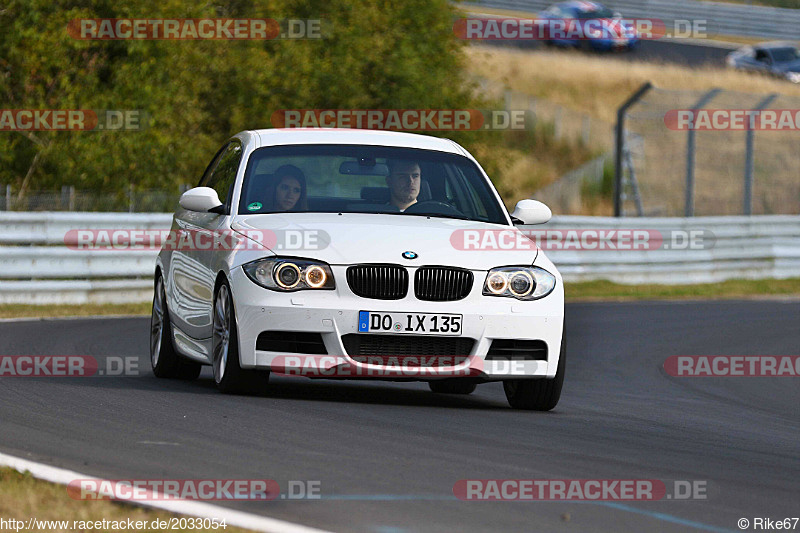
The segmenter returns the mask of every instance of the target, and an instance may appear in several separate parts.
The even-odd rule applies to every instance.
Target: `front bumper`
[[[464,376],[491,381],[512,378],[555,377],[563,332],[564,310],[563,283],[558,275],[554,292],[539,300],[525,302],[507,298],[485,296],[481,294],[486,272],[475,271],[474,284],[469,296],[462,300],[450,302],[432,302],[415,299],[413,286],[402,300],[381,300],[358,297],[350,291],[346,281],[346,266],[331,266],[337,286],[335,290],[304,291],[281,293],[262,288],[250,280],[239,266],[231,271],[230,279],[238,325],[241,367],[281,371],[288,356],[294,354],[257,350],[256,343],[259,334],[265,331],[320,333],[328,355],[323,363],[329,367],[347,365],[349,372],[312,373],[312,377],[368,377],[372,379],[409,379],[428,380],[454,376]],[[463,315],[461,336],[475,341],[471,350],[451,366],[440,366],[435,373],[407,373],[400,375],[386,371],[386,366],[357,361],[348,355],[342,340],[342,335],[358,333],[359,311],[411,313],[446,313]],[[504,361],[484,359],[494,339],[541,340],[547,345],[547,360]],[[414,279],[414,268],[409,268],[410,280]]]
[[[620,39],[593,39],[590,41],[593,48],[600,51],[625,51],[634,49],[639,45],[640,41],[638,38],[624,38]]]

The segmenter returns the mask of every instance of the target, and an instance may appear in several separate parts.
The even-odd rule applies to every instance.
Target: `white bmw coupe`
[[[550,210],[540,202],[522,199],[510,216],[488,176],[468,151],[450,140],[413,134],[339,129],[272,129],[241,132],[229,140],[214,157],[197,186],[182,195],[170,232],[156,261],[150,344],[153,371],[157,377],[195,379],[203,364],[212,366],[215,383],[222,392],[249,393],[264,387],[271,373],[331,379],[425,380],[435,393],[469,394],[482,382],[501,381],[512,408],[550,410],[559,402],[565,372],[564,293],[561,276],[541,250],[516,227],[521,224],[542,224],[551,218]]]

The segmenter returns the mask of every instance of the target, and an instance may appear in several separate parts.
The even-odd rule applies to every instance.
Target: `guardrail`
[[[20,212],[0,212],[0,303],[50,304],[55,303],[122,303],[148,301],[152,298],[152,277],[157,251],[96,251],[72,249],[65,245],[65,237],[71,229],[169,229],[173,215],[160,213],[154,214],[43,212],[30,213]]]
[[[746,36],[775,40],[780,39],[797,40],[800,36],[800,9],[779,8],[712,2],[699,2],[695,0],[608,0],[602,3],[622,14],[626,18],[658,18],[671,25],[677,20],[688,21],[707,21],[706,29],[711,34]],[[554,4],[556,0],[485,0],[480,2],[470,2],[462,5],[472,8],[482,7],[530,12],[539,12]]]
[[[525,226],[530,230],[558,230],[558,240],[565,245],[558,249],[543,244],[547,255],[557,266],[566,281],[589,281],[603,279],[626,284],[654,283],[661,284],[682,284],[718,282],[729,279],[782,279],[800,276],[800,216],[790,215],[744,217],[626,218],[574,216],[561,216],[542,226]],[[656,235],[664,240],[663,244],[652,250],[621,249],[585,250],[566,246],[570,241],[569,230],[587,230],[611,232],[644,230],[648,232],[651,243]]]
[[[736,278],[761,279],[795,277],[800,275],[800,215],[744,217],[642,218],[559,216],[542,226],[522,226],[525,231],[543,231],[542,245],[567,282],[606,279],[621,283],[657,283],[672,284],[713,282]],[[0,213],[0,303],[117,303],[146,301],[152,299],[152,278],[157,251],[106,251],[79,250],[65,245],[65,237],[71,229],[169,229],[171,214],[57,213]],[[654,249],[627,249],[619,246],[602,249],[581,249],[580,238],[589,232],[602,241],[616,242],[618,231],[646,230],[650,239],[663,239],[666,244]]]

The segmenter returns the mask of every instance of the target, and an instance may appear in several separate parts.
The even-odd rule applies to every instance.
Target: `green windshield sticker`
[[[255,211],[261,209],[263,205],[259,202],[253,202],[247,206],[247,209],[251,211]]]

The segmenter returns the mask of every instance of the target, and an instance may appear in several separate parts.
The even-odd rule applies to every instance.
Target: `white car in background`
[[[241,132],[229,140],[212,160],[198,186],[183,194],[171,231],[193,245],[164,246],[157,259],[150,348],[155,376],[194,379],[203,365],[211,365],[216,385],[224,392],[254,392],[265,385],[270,373],[329,378],[361,378],[427,381],[435,393],[469,394],[481,382],[502,381],[510,405],[518,409],[551,410],[559,400],[565,371],[564,296],[562,279],[554,265],[514,225],[545,223],[552,215],[545,205],[532,200],[521,200],[510,217],[484,170],[464,148],[449,140],[413,134],[359,130],[272,129]],[[480,242],[491,233],[488,246],[463,246]]]

